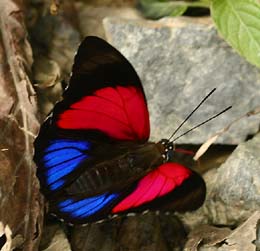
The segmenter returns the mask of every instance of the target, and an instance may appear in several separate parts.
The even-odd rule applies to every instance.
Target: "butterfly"
[[[202,177],[190,169],[176,162],[169,162],[170,157],[174,155],[173,143],[165,138],[156,143],[148,141],[150,132],[149,116],[145,94],[140,80],[134,68],[122,54],[107,42],[98,37],[90,36],[85,38],[81,44],[75,57],[69,84],[63,95],[63,99],[57,103],[50,114],[42,125],[34,144],[35,148],[34,160],[37,166],[37,176],[40,182],[42,192],[48,200],[50,211],[68,223],[81,224],[102,220],[110,216],[132,212],[142,212],[146,210],[163,210],[186,211],[196,209],[202,205],[205,198],[206,188]]]

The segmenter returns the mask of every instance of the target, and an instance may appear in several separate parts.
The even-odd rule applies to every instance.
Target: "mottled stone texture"
[[[43,232],[43,236],[40,247],[39,246],[39,251],[71,251],[71,248],[68,240],[66,235],[61,227],[61,225],[52,224],[50,225],[46,225]]]
[[[253,139],[240,144],[234,151],[224,164],[223,164],[217,169],[213,169],[204,175],[207,186],[207,196],[203,207],[192,214],[183,215],[185,223],[192,226],[202,222],[217,225],[236,226],[240,224],[252,215],[255,211],[259,210],[260,206],[260,156],[259,152],[260,148],[260,134],[258,133]]]
[[[54,16],[50,15],[51,14],[40,16],[35,24],[30,30],[30,35],[33,47],[34,56],[33,75],[33,82],[38,95],[38,101],[41,115],[43,121],[46,117],[52,109],[54,105],[61,97],[63,91],[61,83],[64,79],[67,84],[71,71],[74,55],[80,42],[80,36],[78,31],[76,30],[71,21],[66,18],[64,18],[70,14],[67,10],[66,14]]]
[[[129,7],[129,6],[120,7],[116,6],[103,6],[93,5],[89,3],[87,4],[81,2],[77,2],[76,4],[76,8],[78,13],[79,29],[83,37],[91,35],[92,36],[94,35],[105,39],[105,33],[104,28],[102,25],[102,20],[106,17],[122,17],[130,19],[136,19],[141,18],[140,14],[137,10],[137,9]]]
[[[80,227],[74,227],[71,237],[71,245],[73,251],[133,251],[137,250],[144,251],[179,251],[183,250],[184,243],[186,239],[186,233],[180,221],[175,216],[156,215],[152,213],[149,213],[145,215],[137,215],[133,217],[123,218],[119,218],[99,224],[91,224],[87,226]]]
[[[239,145],[228,159],[218,170],[212,183],[212,187],[208,185],[208,198],[205,204],[205,208],[211,213],[210,218],[213,223],[220,224],[236,224],[237,221],[242,221],[249,217],[254,211],[260,208],[260,153],[260,134],[258,134],[253,139]]]
[[[187,143],[198,144],[202,143],[211,135],[224,127],[234,119],[246,113],[255,107],[260,105],[260,78],[259,70],[248,63],[231,49],[224,40],[220,38],[212,24],[206,22],[201,24],[194,24],[192,19],[183,19],[173,18],[155,22],[138,20],[132,21],[116,18],[106,18],[103,23],[109,41],[128,58],[139,74],[143,82],[147,97],[151,116],[152,137],[156,139],[169,136],[174,130],[211,89],[217,87],[216,93],[193,115],[182,129],[183,132],[230,105],[234,105],[232,109],[217,119],[201,127],[194,132],[180,139],[177,143]],[[244,119],[238,122],[224,135],[218,139],[217,143],[234,144],[244,141],[248,134],[253,134],[259,129],[259,115],[254,118]]]

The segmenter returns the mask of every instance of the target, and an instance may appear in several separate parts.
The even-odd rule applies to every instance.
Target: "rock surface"
[[[52,224],[50,225],[45,226],[43,234],[43,239],[42,237],[41,244],[39,250],[42,251],[71,251],[71,248],[68,240],[64,232],[60,226],[61,225]]]
[[[80,31],[83,37],[91,35],[93,36],[93,35],[101,37],[105,39],[106,37],[104,28],[102,24],[102,20],[106,17],[119,17],[131,19],[137,19],[141,18],[141,16],[139,12],[134,8],[128,7],[130,6],[120,7],[121,8],[114,6],[99,6],[95,5],[85,4],[79,2],[79,3],[76,4],[76,8],[78,13],[79,19],[78,17]]]
[[[34,53],[33,82],[39,98],[40,111],[43,119],[47,116],[53,107],[53,106],[61,97],[63,91],[61,83],[64,79],[67,84],[69,78],[75,53],[80,43],[80,34],[69,20],[65,18],[66,15],[53,16],[49,14],[39,17],[30,31]]]
[[[126,218],[118,218],[111,221],[98,224],[93,224],[83,227],[75,227],[72,233],[71,244],[73,251],[105,251],[109,250],[114,251],[129,250],[166,251],[170,250],[175,251],[181,251],[186,237],[186,234],[182,225],[179,220],[174,217],[162,215],[156,215],[153,213],[149,213],[145,215],[138,215]]]
[[[212,24],[206,22],[199,24],[194,24],[192,19],[178,18],[166,19],[156,22],[137,20],[128,20],[116,18],[105,18],[104,23],[105,30],[109,41],[128,58],[135,68],[143,82],[147,97],[151,116],[152,137],[158,139],[169,136],[210,90],[217,86],[217,92],[193,115],[182,129],[182,132],[210,117],[229,105],[233,105],[233,108],[214,121],[208,123],[187,136],[180,139],[177,143],[187,143],[198,144],[202,143],[211,135],[224,127],[232,121],[256,107],[260,105],[259,70],[248,63],[231,49],[224,40],[219,37]],[[258,117],[242,120],[235,124],[224,136],[219,138],[217,143],[234,144],[244,141],[248,134],[253,134],[258,130],[260,119],[258,114]]]
[[[236,224],[237,222],[242,221],[249,217],[252,213],[260,207],[260,167],[260,134],[258,134],[253,139],[239,145],[225,163],[218,169],[214,181],[212,181],[213,186],[209,187],[207,200],[205,204],[207,210],[212,213],[210,219],[214,224]]]
[[[60,67],[55,60],[50,59],[42,55],[38,55],[37,59],[35,61],[33,69],[34,69],[33,73],[34,77],[34,87],[36,88],[38,97],[38,101],[40,112],[42,116],[43,121],[49,113],[53,107],[57,100],[61,99],[61,95],[63,91],[62,88],[60,71],[61,71]]]
[[[49,15],[51,14],[40,17],[31,31],[31,35],[33,39],[34,45],[37,46],[37,51],[34,50],[35,56],[37,60],[37,54],[42,54],[49,57],[51,59],[56,61],[64,73],[69,74],[71,70],[74,55],[79,45],[80,41],[80,37],[79,33],[67,19],[63,15],[57,16]]]
[[[202,208],[191,214],[186,214],[184,217],[184,221],[189,225],[196,225],[196,221],[218,225],[237,226],[250,217],[252,213],[260,208],[260,157],[259,153],[260,149],[260,132],[254,138],[246,142],[240,144],[234,151],[224,164],[223,164],[217,169],[210,170],[204,177],[207,185],[207,198]]]

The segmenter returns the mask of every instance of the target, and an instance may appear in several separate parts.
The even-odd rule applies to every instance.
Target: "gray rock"
[[[259,209],[260,205],[260,138],[260,134],[257,134],[253,139],[239,145],[225,163],[219,168],[215,177],[215,182],[213,182],[213,186],[209,188],[207,201],[205,207],[211,214],[211,221],[220,224],[235,224],[239,221],[242,221],[249,217],[254,211]]]
[[[203,207],[192,214],[185,214],[183,218],[186,224],[190,225],[191,227],[199,223],[211,223],[217,225],[237,226],[251,216],[254,212],[260,208],[260,146],[260,132],[253,139],[239,145],[227,160],[220,168],[212,170],[204,176],[207,186],[207,197]]]
[[[73,250],[76,251],[82,251],[80,250],[89,251],[98,251],[115,250],[115,246],[117,245],[116,239],[117,233],[117,228],[120,223],[121,222],[115,221],[110,222],[107,222],[99,224],[90,224],[86,226],[75,226],[73,229],[71,239],[71,245]]]
[[[80,35],[73,25],[61,15],[57,16],[53,16],[49,14],[39,18],[39,19],[31,31],[32,41],[33,39],[34,52],[36,59],[39,54],[49,58],[57,63],[61,69],[61,73],[68,75],[71,71],[74,55],[79,45],[80,41]]]
[[[248,63],[231,49],[224,40],[220,38],[212,24],[195,24],[193,19],[177,18],[170,18],[155,22],[138,20],[127,20],[116,18],[105,18],[104,26],[108,40],[120,51],[125,55],[134,66],[143,82],[148,101],[150,113],[152,138],[157,139],[168,137],[210,90],[217,86],[217,91],[188,121],[181,131],[183,132],[230,105],[234,105],[232,109],[215,120],[201,127],[194,132],[180,139],[177,143],[187,143],[198,144],[202,143],[211,135],[221,129],[234,120],[260,104],[260,86],[259,70]],[[260,120],[259,115],[254,118],[245,119],[238,122],[222,137],[218,139],[217,143],[236,144],[244,140],[248,134],[254,134],[258,129]]]
[[[36,88],[38,97],[38,101],[41,114],[44,120],[53,107],[54,104],[61,98],[62,90],[62,86],[60,76],[60,68],[56,62],[56,61],[49,59],[45,56],[39,55],[35,61],[33,69],[34,81],[34,87]]]
[[[62,88],[61,81],[64,80],[68,81],[72,66],[75,53],[80,43],[80,37],[79,33],[71,23],[62,15],[54,16],[49,14],[44,16],[40,17],[30,32],[32,40],[34,53],[33,80],[39,99],[40,111],[43,119],[51,111],[54,105],[60,98],[63,91]]]
[[[83,37],[86,36],[93,35],[105,38],[105,33],[104,28],[102,24],[102,20],[106,17],[122,17],[132,19],[137,19],[141,18],[140,14],[137,10],[136,8],[127,7],[105,6],[98,6],[79,2],[75,4],[77,11],[79,18],[78,17],[79,23],[79,28],[81,33]]]
[[[51,225],[45,225],[45,226],[41,242],[39,250],[42,251],[71,251],[71,248],[68,240],[64,232],[58,224],[53,224]]]
[[[82,227],[83,226],[74,227],[71,236],[71,246],[74,251],[105,251],[112,250],[116,251],[123,250],[130,250],[134,251],[141,250],[158,251],[156,250],[165,251],[171,250],[174,251],[181,251],[186,237],[186,234],[182,224],[179,220],[173,217],[162,215],[157,215],[153,213],[149,213],[145,215],[138,214],[132,217],[117,218],[100,224],[92,224]]]

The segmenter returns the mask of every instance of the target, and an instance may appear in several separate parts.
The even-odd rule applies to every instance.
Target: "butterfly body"
[[[61,101],[56,104],[53,110],[41,127],[39,134],[35,142],[35,151],[34,160],[37,165],[37,176],[40,180],[42,192],[48,200],[50,205],[50,211],[67,222],[79,224],[97,221],[105,218],[109,215],[122,214],[130,212],[141,212],[148,209],[155,210],[162,208],[183,211],[195,209],[203,203],[205,195],[205,183],[199,175],[187,168],[177,163],[167,162],[174,156],[173,145],[167,140],[162,140],[157,143],[148,142],[150,132],[149,115],[144,92],[140,79],[131,65],[117,50],[103,40],[95,37],[87,37],[81,44],[75,58],[69,85],[65,92]]]
[[[117,146],[121,149],[123,153],[111,159],[108,159],[100,162],[90,168],[84,168],[84,170],[76,180],[69,186],[65,190],[69,193],[74,194],[79,192],[87,196],[97,195],[106,192],[114,192],[125,188],[151,171],[155,169],[164,162],[164,160],[157,144],[149,142],[141,145],[135,144],[127,147]]]

